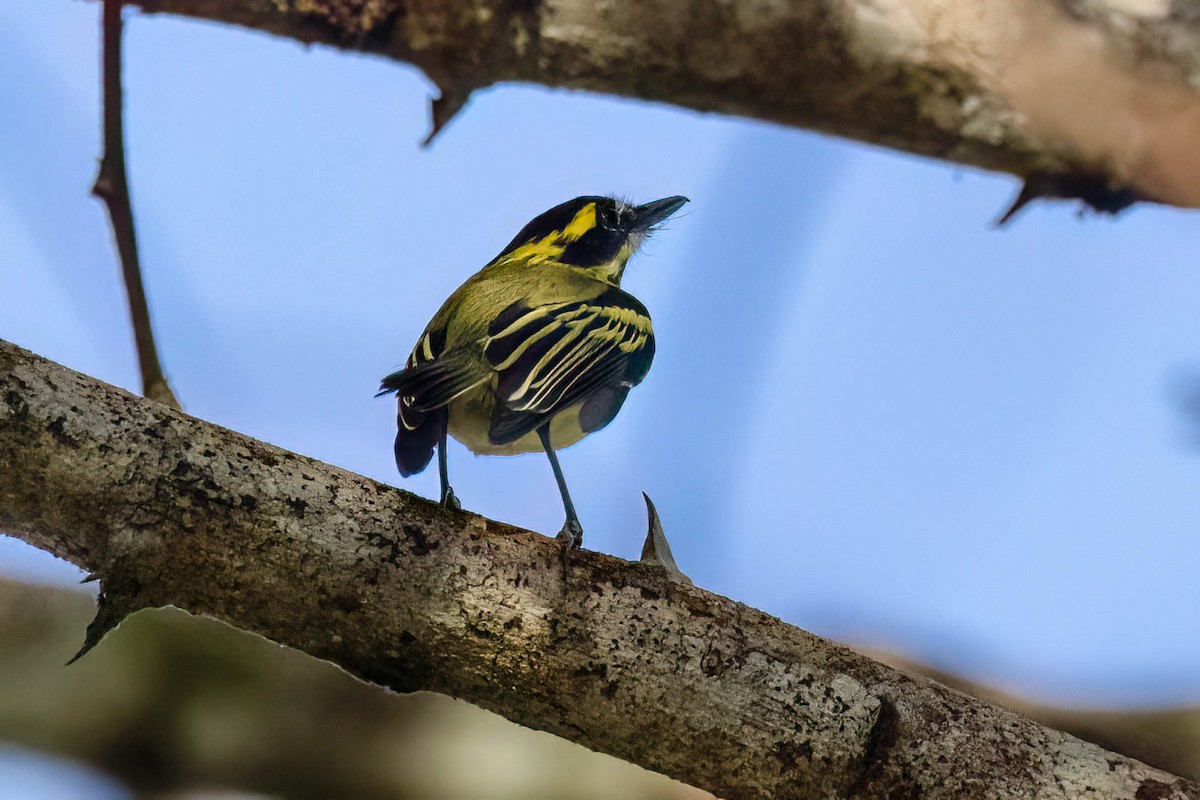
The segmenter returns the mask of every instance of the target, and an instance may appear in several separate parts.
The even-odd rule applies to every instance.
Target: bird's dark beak
[[[638,206],[633,209],[633,219],[630,227],[632,231],[646,231],[663,222],[690,200],[686,197],[680,196],[671,196]]]

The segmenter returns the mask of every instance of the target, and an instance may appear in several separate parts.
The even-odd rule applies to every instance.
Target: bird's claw
[[[563,546],[564,550],[575,550],[581,547],[583,539],[583,532],[581,524],[576,519],[568,519],[559,533],[556,538]]]
[[[440,504],[445,508],[457,511],[462,509],[461,503],[451,488],[448,487],[442,494]]]

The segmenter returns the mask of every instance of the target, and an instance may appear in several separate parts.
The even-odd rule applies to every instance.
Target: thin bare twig
[[[101,199],[107,207],[122,267],[138,354],[144,396],[176,408],[181,408],[161,369],[142,278],[125,165],[123,121],[123,97],[121,77],[122,0],[104,0],[102,17],[103,65],[104,151],[92,194]]]

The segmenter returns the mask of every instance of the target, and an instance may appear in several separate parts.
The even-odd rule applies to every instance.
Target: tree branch
[[[435,0],[141,0],[142,9],[225,21],[299,39],[382,55],[418,65],[442,89],[444,101],[435,107],[435,133],[472,91],[503,81],[524,81],[664,102],[797,126],[1033,179],[1031,196],[1078,197],[1097,209],[1111,211],[1139,199],[1200,207],[1200,160],[1193,157],[1200,123],[1200,16],[1185,3],[1096,0],[980,0],[972,3],[920,0],[881,3],[862,0],[768,3],[715,0],[615,0],[599,5],[588,0],[477,0],[460,4]]]
[[[122,38],[122,0],[103,0],[102,24],[103,60],[104,151],[92,193],[104,202],[108,210],[120,260],[128,299],[145,396],[178,409],[179,404],[162,371],[155,341],[142,277],[125,165],[121,66]]]
[[[220,797],[265,797],[304,800],[455,797],[494,800],[526,796],[572,800],[606,797],[654,798],[658,800],[714,800],[710,795],[615,759],[605,758],[563,740],[513,725],[479,708],[431,693],[389,694],[351,677],[342,669],[223,624],[174,609],[155,609],[131,616],[87,657],[67,670],[62,668],[94,610],[94,600],[86,593],[0,580],[0,740],[71,758],[115,777],[138,798],[212,797],[212,787],[221,787]],[[477,753],[468,772],[461,769],[466,753]],[[515,762],[529,766],[520,770],[497,768]]]
[[[169,604],[216,617],[340,665],[356,675],[399,691],[426,689],[450,695],[730,798],[868,798],[918,795],[924,798],[1200,798],[1200,786],[1075,739],[931,681],[910,677],[725,598],[668,579],[660,569],[589,552],[572,555],[565,571],[555,541],[469,514],[445,510],[420,498],[150,403],[0,341],[0,527],[101,576],[101,610],[89,633],[92,638],[135,609]]]

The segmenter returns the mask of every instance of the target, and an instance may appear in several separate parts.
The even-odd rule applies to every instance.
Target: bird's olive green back
[[[477,453],[513,453],[538,448],[538,442],[525,440],[566,411],[554,433],[564,445],[606,425],[619,410],[629,389],[644,378],[654,354],[653,330],[646,307],[618,287],[624,267],[654,224],[680,205],[681,198],[669,198],[637,208],[612,198],[584,197],[565,202],[529,222],[495,259],[457,289],[435,314],[411,353],[406,369],[385,378],[382,388],[400,395],[397,461],[405,475],[427,464],[433,441],[427,422],[447,408],[449,432]]]

